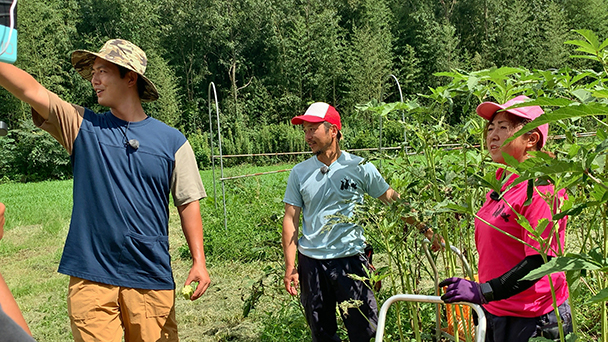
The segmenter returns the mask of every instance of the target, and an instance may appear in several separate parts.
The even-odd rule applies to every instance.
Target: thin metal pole
[[[217,114],[218,136],[218,142],[220,157],[220,177],[224,179],[223,158],[222,154],[221,135],[221,125],[220,121],[219,112]],[[227,213],[226,204],[225,187],[225,183],[222,179],[221,183],[222,191],[223,208],[224,220],[224,224],[225,230],[227,233]]]
[[[280,173],[284,172],[288,172],[292,170],[293,169],[283,169],[285,170],[280,170],[264,172],[236,176],[223,178],[220,180],[231,180],[244,178],[251,177],[259,176],[263,175]]]
[[[400,86],[400,84],[396,76],[392,74],[390,76],[395,80],[400,96],[400,100],[403,104],[404,101],[403,98],[402,90]],[[407,152],[407,132],[405,126],[405,118],[404,111],[402,111],[402,120],[404,124],[404,146],[405,144],[406,154]]]
[[[213,82],[210,82],[208,89],[208,103],[209,125],[209,132],[211,148],[212,173],[213,179],[213,188],[215,208],[217,209],[217,203],[216,199],[217,197],[216,190],[215,169],[215,165],[214,144],[212,117],[211,91],[212,89],[216,100],[215,99],[216,112],[219,112],[217,101],[217,95],[215,91],[215,86]]]
[[[221,123],[219,115],[219,110],[216,90],[215,85],[212,81],[209,86],[209,94],[212,88],[213,90],[214,98],[216,106],[217,133],[218,137],[218,144],[220,160],[220,172],[222,191],[223,206],[224,218],[224,223],[225,229],[227,232],[227,216],[225,194],[225,186],[223,178],[224,178],[222,143],[221,132]]]

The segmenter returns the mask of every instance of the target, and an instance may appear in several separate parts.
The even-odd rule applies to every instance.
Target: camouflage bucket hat
[[[144,76],[147,64],[147,58],[145,52],[133,43],[122,39],[113,39],[107,41],[98,53],[91,52],[86,50],[77,50],[72,53],[71,58],[71,63],[79,74],[85,79],[89,81],[92,79],[92,67],[96,58],[99,57],[113,63],[135,72],[145,81],[145,88],[141,97],[142,102],[156,101],[159,97],[158,91],[152,82]]]

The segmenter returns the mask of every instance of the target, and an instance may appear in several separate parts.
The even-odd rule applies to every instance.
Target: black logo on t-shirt
[[[356,190],[357,188],[357,184],[353,181],[350,180],[346,178],[343,179],[345,180],[341,180],[341,185],[340,189],[342,190],[346,190],[350,187],[351,187]]]
[[[493,212],[492,216],[494,217],[498,217],[502,212],[504,208],[504,204],[502,205],[497,206],[496,210]]]
[[[505,222],[509,222],[509,218],[511,215],[504,212],[502,211],[505,209],[505,205],[499,205],[493,213],[492,216],[495,217],[496,217],[500,216]]]

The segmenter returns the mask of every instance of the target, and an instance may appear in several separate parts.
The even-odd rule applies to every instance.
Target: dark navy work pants
[[[488,327],[485,342],[526,342],[533,337],[545,337],[554,340],[559,340],[559,333],[556,315],[554,311],[538,317],[529,318],[505,316],[496,316],[484,310],[487,318]],[[573,330],[571,312],[568,300],[558,307],[559,312],[563,322],[564,332],[565,336]]]
[[[311,328],[313,342],[340,341],[337,334],[336,305],[349,300],[359,300],[362,304],[357,308],[349,308],[346,315],[340,311],[351,342],[368,342],[375,334],[377,323],[377,304],[372,291],[363,281],[350,279],[347,274],[355,274],[361,276],[367,276],[363,267],[367,267],[367,261],[363,255],[359,255],[343,258],[324,260],[320,260],[307,257],[300,253],[298,269],[301,293],[301,302],[304,307],[308,324]]]

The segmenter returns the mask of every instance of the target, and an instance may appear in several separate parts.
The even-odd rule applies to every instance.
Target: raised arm
[[[290,204],[285,204],[285,214],[283,220],[282,240],[285,262],[285,269],[284,284],[287,291],[293,296],[297,295],[297,290],[299,277],[295,263],[296,254],[297,250],[298,230],[301,208]]]
[[[46,89],[28,73],[10,64],[0,62],[0,85],[19,99],[27,103],[46,120],[49,114],[49,99]]]
[[[184,285],[188,285],[194,281],[200,282],[192,295],[190,300],[196,300],[206,291],[210,283],[210,278],[206,266],[206,261],[204,252],[203,235],[203,229],[200,211],[200,205],[198,201],[194,201],[177,207],[181,222],[183,232],[187,241],[193,260],[193,264]]]

